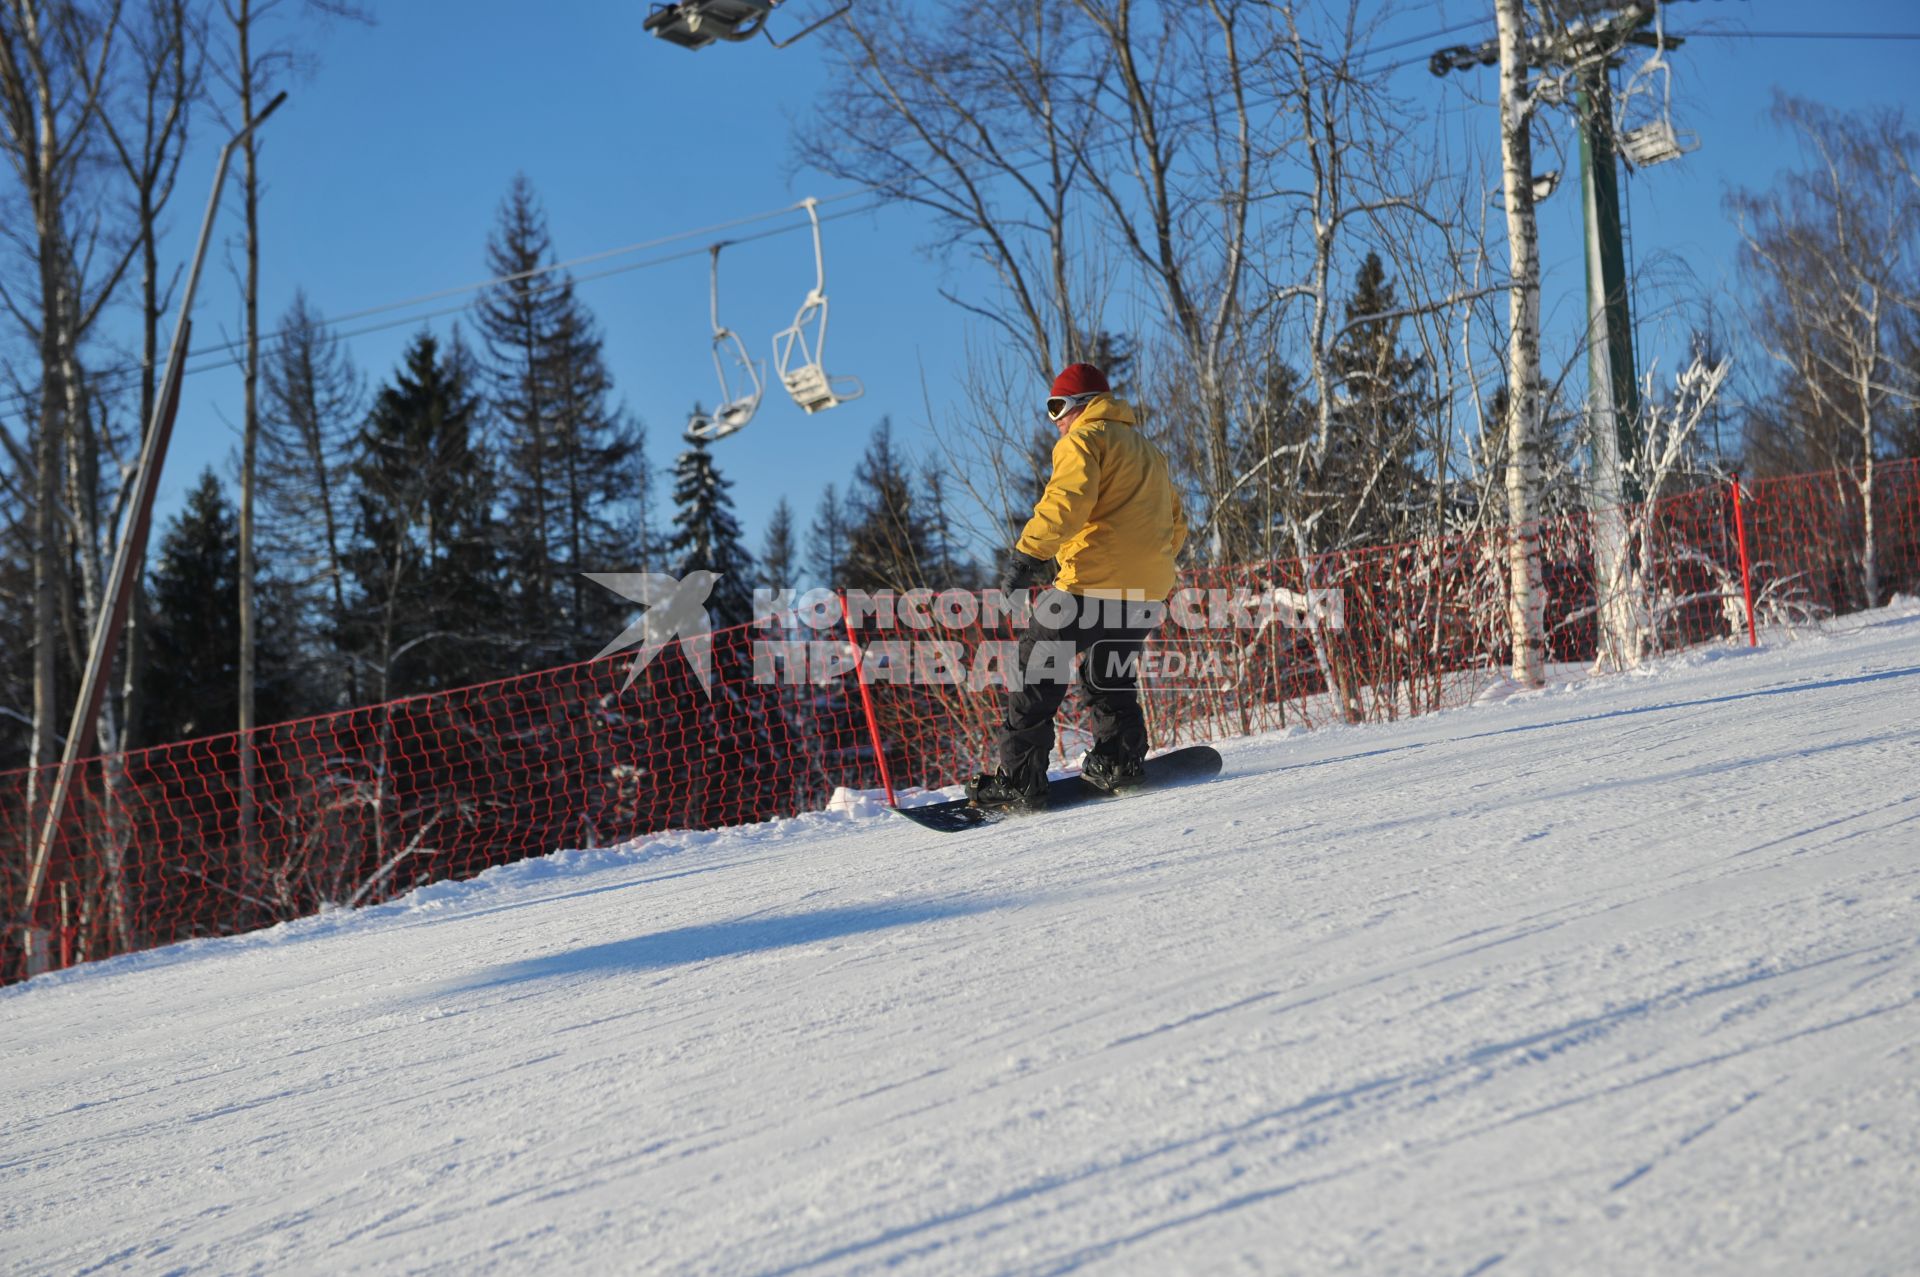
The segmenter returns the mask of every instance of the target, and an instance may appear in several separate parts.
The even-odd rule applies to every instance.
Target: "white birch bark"
[[[1500,101],[1503,178],[1510,262],[1508,370],[1509,388],[1507,490],[1511,529],[1509,544],[1509,617],[1512,679],[1528,687],[1544,683],[1544,593],[1537,540],[1542,478],[1539,431],[1540,395],[1539,307],[1540,285],[1536,219],[1533,202],[1530,127],[1534,104],[1529,93],[1523,0],[1496,0],[1500,67]]]

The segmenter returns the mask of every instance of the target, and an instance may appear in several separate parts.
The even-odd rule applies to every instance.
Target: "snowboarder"
[[[1053,380],[1045,411],[1062,435],[1052,450],[1052,475],[1021,535],[1005,558],[998,585],[1009,594],[1039,585],[1058,561],[1053,583],[1034,599],[1031,620],[1017,647],[1021,684],[1008,690],[998,736],[999,768],[977,776],[965,786],[968,798],[981,807],[1044,807],[1054,716],[1064,699],[1074,661],[1083,657],[1082,679],[1095,742],[1082,764],[1084,779],[1110,793],[1140,778],[1148,741],[1135,683],[1142,642],[1158,622],[1175,581],[1174,564],[1187,532],[1166,459],[1139,429],[1135,410],[1112,392],[1104,372],[1089,363],[1074,363]]]

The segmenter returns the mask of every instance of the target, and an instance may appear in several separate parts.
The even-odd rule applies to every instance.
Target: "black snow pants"
[[[1048,757],[1054,741],[1053,719],[1064,699],[1076,657],[1081,659],[1081,681],[1096,753],[1119,760],[1144,760],[1147,748],[1146,728],[1137,693],[1138,663],[1145,638],[1158,625],[1165,609],[1163,603],[1092,598],[1047,588],[1034,601],[1031,621],[1018,642],[1019,685],[1009,687],[999,737],[1000,769],[1009,780],[1032,793],[1045,788]]]

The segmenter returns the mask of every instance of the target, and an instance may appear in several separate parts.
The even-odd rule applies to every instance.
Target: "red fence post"
[[[855,675],[870,736],[871,744],[880,772],[889,807],[897,807],[870,693],[863,672],[862,652],[852,628],[845,592],[840,591],[839,598],[846,634],[853,653]]]
[[[1757,638],[1751,576],[1751,567],[1745,527],[1740,478],[1737,473],[1731,476],[1732,497],[1743,590],[1749,631],[1750,647],[1757,647]]]

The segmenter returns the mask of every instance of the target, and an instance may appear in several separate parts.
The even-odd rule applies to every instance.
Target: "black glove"
[[[1004,554],[999,579],[999,589],[1008,594],[1026,590],[1052,578],[1053,560],[1036,558],[1013,548]]]

